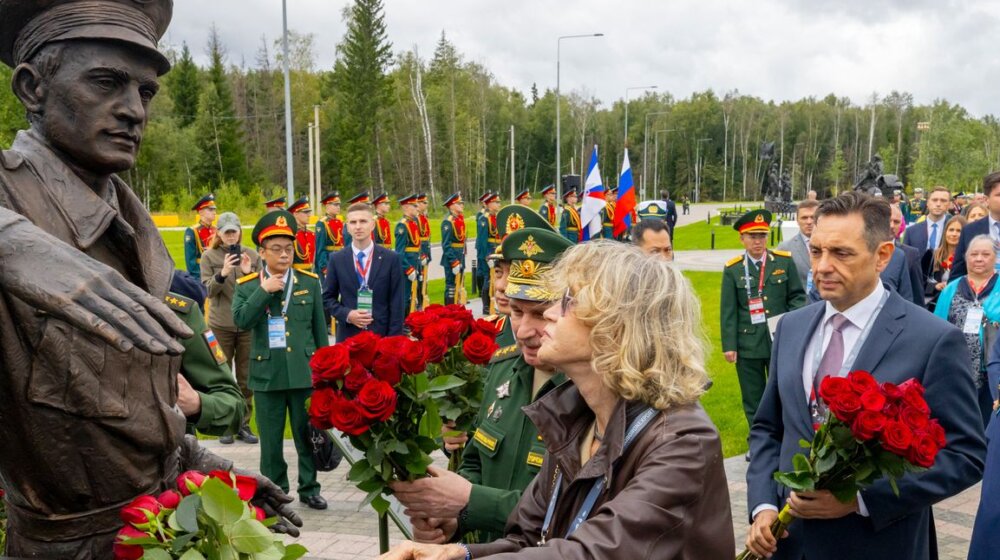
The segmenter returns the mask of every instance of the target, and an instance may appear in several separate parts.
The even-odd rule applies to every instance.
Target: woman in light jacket
[[[699,304],[689,281],[668,262],[644,256],[635,248],[610,241],[595,241],[568,249],[552,271],[548,288],[557,303],[548,309],[539,358],[571,380],[523,409],[536,425],[547,449],[543,466],[507,522],[505,537],[491,543],[434,545],[405,542],[382,557],[388,560],[428,559],[515,558],[518,553],[532,559],[729,560],[735,556],[729,497],[719,435],[698,401],[708,380],[705,370]]]
[[[237,278],[260,270],[260,258],[255,250],[241,245],[242,230],[239,218],[235,213],[227,212],[219,216],[217,224],[218,231],[210,246],[201,257],[201,280],[208,290],[208,325],[215,334],[222,349],[233,365],[239,387],[246,400],[247,414],[236,436],[247,443],[257,443],[257,439],[248,426],[252,411],[252,394],[247,385],[249,372],[250,332],[238,329],[233,322],[232,301]],[[233,444],[233,434],[221,436],[220,443]]]

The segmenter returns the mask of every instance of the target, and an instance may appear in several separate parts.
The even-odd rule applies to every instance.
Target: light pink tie
[[[831,317],[830,322],[833,329],[830,340],[821,359],[814,383],[814,388],[818,389],[823,379],[829,375],[838,375],[843,365],[844,357],[844,343],[842,331],[844,327],[851,323],[844,315],[838,313]]]

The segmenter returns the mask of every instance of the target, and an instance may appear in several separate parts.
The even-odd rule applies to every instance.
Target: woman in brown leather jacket
[[[553,269],[547,288],[561,301],[546,311],[547,324],[538,357],[572,380],[524,409],[544,439],[548,451],[541,470],[508,520],[505,538],[486,544],[426,545],[406,542],[384,555],[384,559],[438,559],[503,558],[519,552],[530,558],[583,559],[720,560],[734,558],[735,548],[728,491],[719,435],[697,400],[707,384],[699,305],[691,285],[674,266],[616,242],[596,241],[570,248]]]

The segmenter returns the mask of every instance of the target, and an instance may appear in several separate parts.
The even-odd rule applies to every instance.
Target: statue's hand
[[[304,524],[298,514],[288,505],[292,502],[293,498],[285,493],[268,478],[256,472],[239,469],[233,469],[234,473],[255,478],[258,483],[256,494],[251,500],[252,504],[263,509],[267,517],[278,517],[278,522],[270,527],[273,532],[286,534],[297,538],[300,534],[299,528]]]
[[[42,230],[11,210],[0,208],[0,290],[79,329],[100,338],[125,353],[135,346],[151,354],[182,354],[183,348],[174,337],[190,337],[193,333],[164,303],[131,283],[115,270],[83,253]]]

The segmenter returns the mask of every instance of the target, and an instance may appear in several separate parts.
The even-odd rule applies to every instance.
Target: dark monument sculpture
[[[193,334],[162,304],[174,266],[153,221],[127,184],[116,175],[133,167],[146,122],[148,105],[170,63],[155,49],[172,16],[172,0],[0,0],[0,60],[14,69],[11,87],[28,112],[29,130],[19,131],[11,148],[0,153],[0,481],[8,508],[8,556],[49,558],[110,558],[121,507],[138,495],[163,491],[182,470],[231,469],[232,463],[200,448],[195,438],[184,436],[185,418],[176,405],[181,346],[173,338]],[[292,500],[260,475],[256,504],[285,519],[277,528],[295,534],[302,522],[286,504]]]
[[[883,173],[883,161],[880,155],[876,154],[859,175],[857,182],[854,186],[854,190],[874,196],[892,197],[894,190],[903,189],[903,184],[896,175]]]
[[[793,211],[791,189],[792,191],[791,180],[787,170],[779,173],[779,164],[775,157],[775,142],[763,142],[760,147],[759,158],[765,162],[766,170],[762,181],[761,192],[764,199],[766,209],[774,213],[784,213]]]

